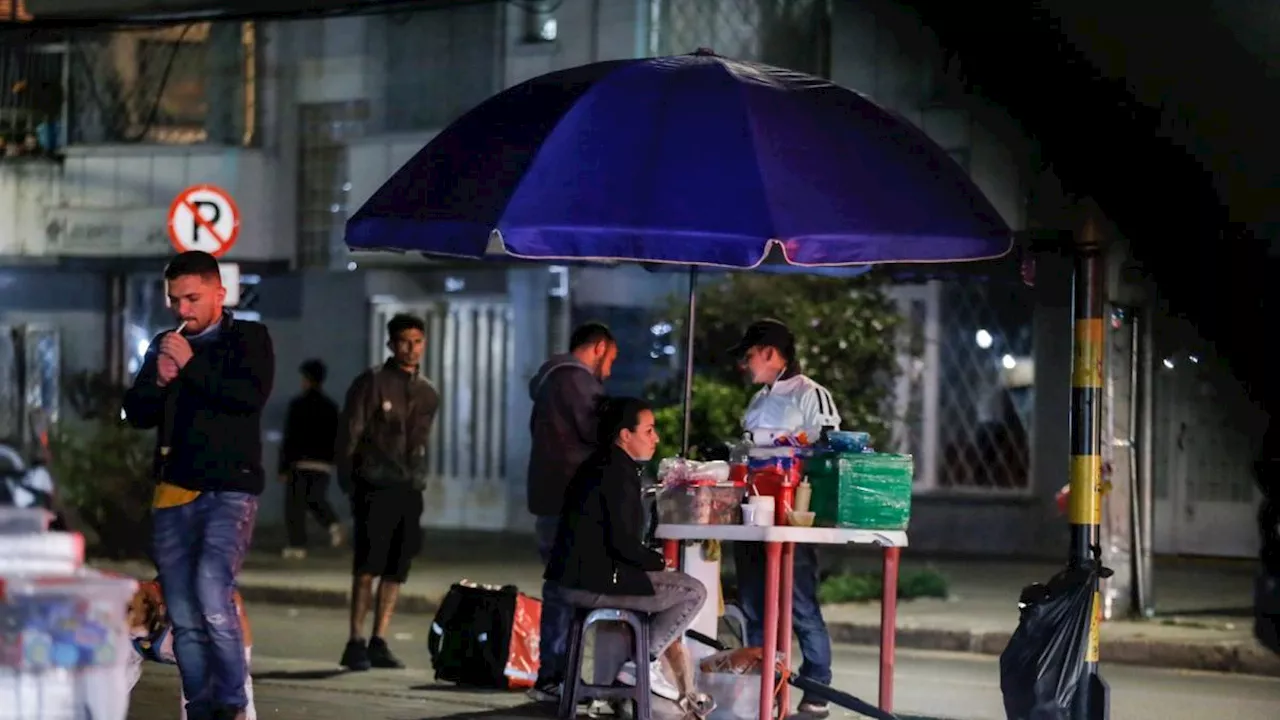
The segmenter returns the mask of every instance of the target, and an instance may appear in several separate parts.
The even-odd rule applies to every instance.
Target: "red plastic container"
[[[796,459],[791,461],[789,471],[784,471],[781,467],[771,466],[754,470],[750,473],[749,482],[758,494],[775,497],[775,525],[787,525],[787,514],[793,509],[795,488],[799,485],[803,476],[801,462]]]

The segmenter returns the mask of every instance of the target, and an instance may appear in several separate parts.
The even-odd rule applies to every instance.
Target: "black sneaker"
[[[365,671],[369,670],[371,666],[370,657],[365,642],[359,639],[352,639],[347,644],[344,650],[340,663],[341,666],[353,671]]]
[[[526,696],[532,701],[542,703],[559,703],[562,689],[562,684],[557,680],[539,679],[534,686],[526,692]]]
[[[798,707],[798,713],[811,718],[821,719],[829,717],[829,706],[826,700],[818,698],[805,696],[801,701]]]
[[[391,652],[384,639],[374,636],[368,642],[367,654],[368,660],[372,667],[386,669],[402,669],[406,666]]]

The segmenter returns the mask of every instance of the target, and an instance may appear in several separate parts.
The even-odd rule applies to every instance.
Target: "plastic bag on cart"
[[[1094,589],[1097,578],[1109,576],[1109,571],[1091,564],[1080,568],[1069,568],[1055,575],[1047,585],[1034,584],[1025,588],[1020,599],[1020,621],[1000,659],[1001,689],[1008,720],[1065,720],[1070,717],[1072,700],[1083,671],[1092,618]]]
[[[702,462],[675,457],[661,459],[656,477],[663,488],[670,488],[690,484],[712,484],[728,482],[730,474],[730,465],[723,461]]]

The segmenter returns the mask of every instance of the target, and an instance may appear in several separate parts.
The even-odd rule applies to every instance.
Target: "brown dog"
[[[130,669],[130,687],[135,686],[139,678],[145,661],[177,665],[173,650],[173,634],[160,586],[157,581],[141,582],[129,605],[127,616],[135,651],[131,656]],[[240,594],[236,591],[233,597],[240,621],[244,640],[246,665],[251,661],[252,633]],[[249,702],[246,712],[246,720],[256,720],[256,710],[254,705],[251,678],[246,675],[245,692]],[[186,699],[184,695],[181,700],[181,719],[186,720]]]

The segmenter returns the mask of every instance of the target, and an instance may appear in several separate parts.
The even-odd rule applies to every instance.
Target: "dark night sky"
[[[1259,2],[1259,12],[1249,16],[1245,0],[1236,0],[1226,15],[1205,0],[1172,3],[1144,0],[1104,3],[1099,0],[985,0],[979,5],[943,0],[918,0],[910,3],[960,63],[971,90],[1007,108],[1034,138],[1069,192],[1093,196],[1134,245],[1134,253],[1156,280],[1175,311],[1192,318],[1260,398],[1264,394],[1265,360],[1257,331],[1268,326],[1262,303],[1267,272],[1267,250],[1280,224],[1280,96],[1276,68],[1263,56],[1280,36],[1280,15]],[[1249,22],[1250,32],[1233,35],[1225,23]]]

